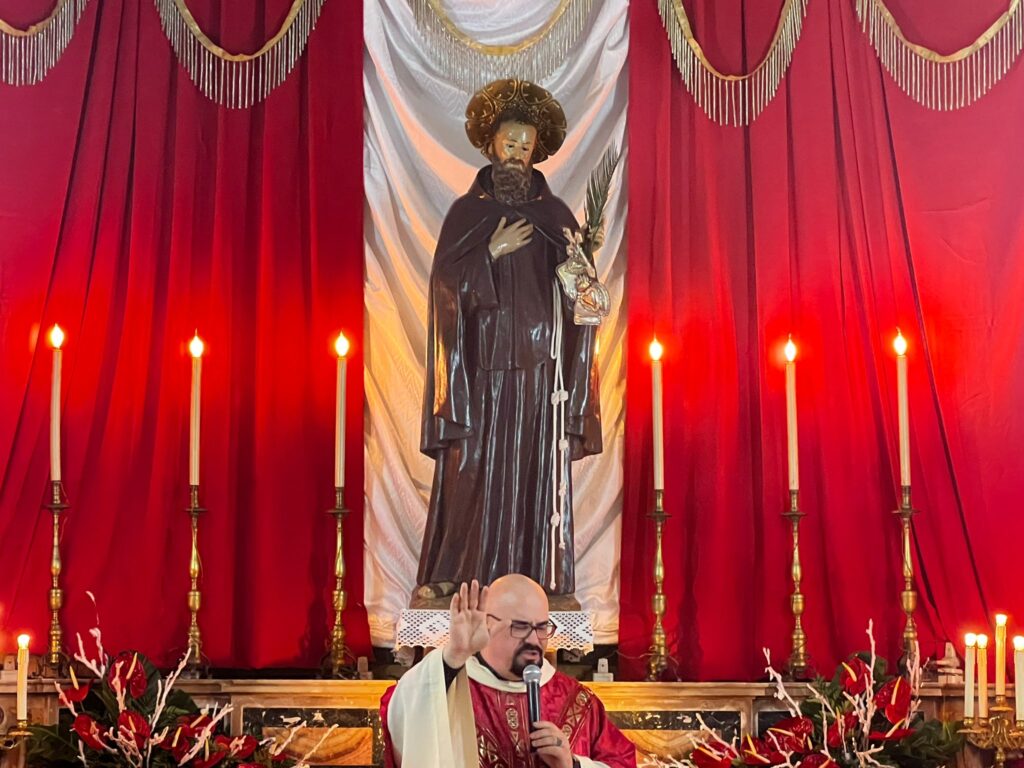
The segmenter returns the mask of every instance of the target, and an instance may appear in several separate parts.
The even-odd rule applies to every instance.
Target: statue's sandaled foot
[[[440,582],[418,586],[414,591],[410,606],[413,608],[432,609],[441,608],[446,610],[449,606],[451,596],[458,590],[458,585],[453,582]]]

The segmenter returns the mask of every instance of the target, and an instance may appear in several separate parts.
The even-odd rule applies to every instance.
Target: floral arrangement
[[[86,653],[81,635],[76,635],[78,649],[73,659],[92,674],[90,680],[80,681],[72,666],[70,688],[57,687],[61,708],[58,724],[51,726],[33,726],[26,762],[30,766],[105,766],[121,768],[170,768],[177,765],[192,768],[308,768],[307,760],[316,752],[333,729],[328,730],[312,750],[298,762],[284,755],[284,750],[306,723],[294,727],[283,741],[259,740],[249,734],[235,737],[223,733],[223,724],[233,707],[199,708],[188,693],[174,687],[190,658],[187,653],[174,671],[164,677],[142,653],[122,652],[111,658],[104,649],[98,625],[90,631],[96,648],[93,657]]]
[[[874,638],[869,624],[870,652],[853,655],[839,666],[831,679],[819,678],[807,684],[808,697],[800,703],[789,694],[781,675],[773,668],[766,648],[767,672],[775,687],[775,697],[785,703],[789,716],[769,727],[761,738],[749,736],[726,743],[701,720],[701,734],[689,756],[681,761],[650,760],[643,764],[649,767],[729,768],[938,768],[951,762],[963,744],[958,731],[959,724],[924,719],[920,712],[921,671],[919,650],[910,655],[905,673],[888,676],[886,661],[876,655]]]

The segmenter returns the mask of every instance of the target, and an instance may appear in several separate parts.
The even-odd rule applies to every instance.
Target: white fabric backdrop
[[[415,580],[434,462],[418,452],[425,349],[426,290],[436,238],[449,205],[467,190],[477,170],[487,162],[464,137],[464,109],[471,95],[445,80],[425,49],[407,0],[370,0],[364,5],[365,191],[368,208],[365,227],[366,393],[366,449],[365,599],[374,645],[392,645],[398,612],[407,606]],[[560,153],[539,166],[554,190],[582,217],[586,181],[608,146],[621,145],[624,155],[612,189],[606,244],[598,254],[598,268],[612,295],[613,310],[599,334],[604,453],[574,463],[577,598],[593,615],[597,643],[615,642],[618,628],[619,542],[621,523],[624,378],[624,313],[620,313],[625,269],[625,129],[627,89],[627,0],[606,0],[596,3],[590,20],[568,60],[542,83],[562,102],[570,127]],[[540,28],[556,6],[558,0],[517,0],[511,15],[508,0],[450,0],[444,5],[460,28],[485,43],[512,42]]]

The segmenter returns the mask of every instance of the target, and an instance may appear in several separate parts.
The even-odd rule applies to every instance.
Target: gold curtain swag
[[[659,8],[677,66],[687,89],[708,117],[721,125],[746,126],[758,117],[775,96],[782,79],[790,65],[795,47],[800,38],[809,0],[785,0],[775,32],[766,55],[749,74],[737,75],[723,74],[711,64],[694,35],[688,16],[681,0],[659,0]]]
[[[906,36],[882,0],[856,0],[857,15],[882,64],[902,90],[916,102],[927,108],[942,111],[958,109],[969,105],[983,96],[1008,72],[1020,54],[1024,40],[1021,0],[1012,0],[1008,9],[971,44],[955,52],[945,55],[910,41]]]
[[[590,15],[594,0],[559,0],[557,7],[537,32],[513,44],[493,45],[481,43],[459,28],[443,8],[441,0],[409,0],[420,34],[427,44],[428,52],[447,79],[469,93],[475,92],[486,83],[513,75],[518,78],[536,82],[543,80],[562,64],[576,43]]]
[[[199,89],[210,99],[229,108],[247,108],[263,100],[286,79],[305,50],[311,32],[315,27],[326,0],[294,0],[288,14],[277,33],[254,53],[231,53],[214,43],[200,28],[183,0],[154,0],[161,19],[161,25],[179,61]]]
[[[22,30],[0,19],[0,81],[13,86],[32,85],[43,80],[53,66],[57,63],[70,41],[89,0],[57,0],[52,12],[44,19]]]

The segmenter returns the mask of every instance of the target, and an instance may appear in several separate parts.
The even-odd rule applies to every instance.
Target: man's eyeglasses
[[[544,623],[533,624],[524,621],[512,620],[510,623],[509,629],[511,636],[515,639],[525,639],[529,637],[531,633],[536,632],[538,639],[548,639],[557,631],[557,625],[550,619]],[[487,614],[489,618],[499,621],[504,620],[492,614]]]

